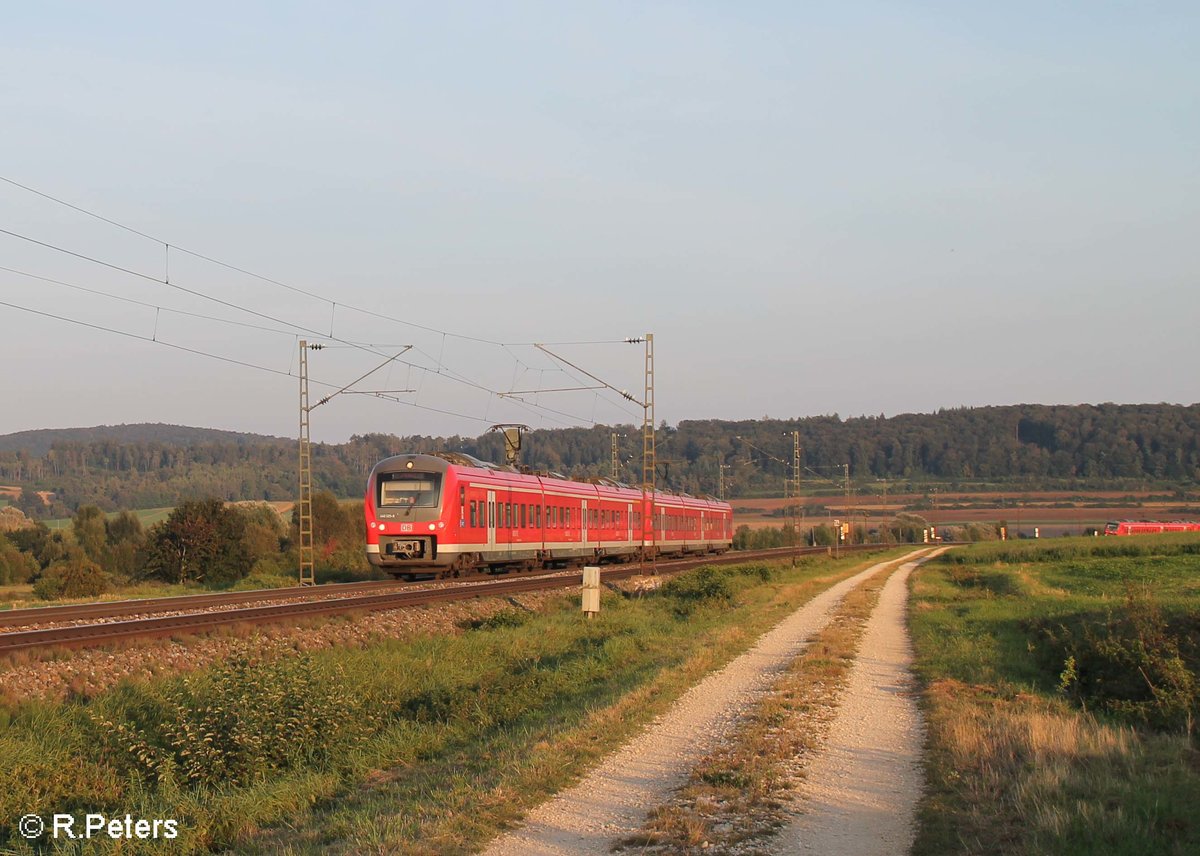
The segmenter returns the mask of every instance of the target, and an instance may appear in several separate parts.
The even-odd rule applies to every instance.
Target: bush
[[[319,674],[308,656],[264,664],[241,656],[200,679],[184,678],[155,698],[134,690],[115,704],[115,709],[90,713],[104,747],[114,756],[125,772],[148,783],[174,782],[194,787],[241,786],[265,780],[271,771],[300,766],[331,757],[337,750],[377,728],[380,719],[361,695],[355,693],[338,665],[332,675]]]
[[[289,576],[281,573],[262,573],[254,572],[247,577],[235,583],[229,590],[234,591],[248,591],[292,587],[298,585],[298,576],[294,574]]]
[[[733,600],[734,591],[731,581],[731,573],[726,569],[708,566],[683,574],[671,580],[659,590],[662,594],[675,600],[675,608],[677,613],[683,616],[689,615],[696,607],[718,603],[729,603]]]
[[[52,565],[34,582],[33,591],[36,597],[45,600],[63,598],[94,597],[112,589],[112,579],[94,562],[80,555],[76,555]]]
[[[20,550],[3,536],[0,536],[0,585],[6,585],[29,582],[39,570],[39,565],[33,556]]]
[[[1200,682],[1188,661],[1196,662],[1196,644],[1186,633],[1174,632],[1156,603],[1148,596],[1129,587],[1124,608],[1102,621],[1086,620],[1037,628],[1046,646],[1047,667],[1058,670],[1059,690],[1086,705],[1091,705],[1131,721],[1161,729],[1188,727],[1200,711]]]

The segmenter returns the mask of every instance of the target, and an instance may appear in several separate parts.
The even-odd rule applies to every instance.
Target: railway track
[[[124,615],[146,616],[158,612],[202,608],[198,611],[159,617],[145,617],[0,633],[0,655],[39,649],[92,647],[120,641],[194,635],[227,626],[297,621],[311,618],[417,606],[484,597],[505,596],[579,585],[579,574],[571,573],[461,583],[446,587],[370,592],[392,583],[380,582],[327,585],[303,590],[287,589],[115,602],[14,611],[2,617],[7,626],[89,618],[112,618]],[[826,554],[825,546],[742,552],[657,563],[658,573],[675,573],[704,565],[740,563],[760,559],[785,559],[793,555]],[[646,573],[640,564],[603,566],[601,580],[610,582]],[[291,602],[214,611],[210,608],[275,599]],[[882,549],[880,545],[854,545],[842,548],[843,553]]]
[[[296,599],[311,599],[315,596],[344,596],[400,584],[392,581],[370,581],[366,582],[325,584],[315,587],[291,587],[168,597],[96,602],[82,604],[16,609],[0,613],[0,628],[129,615],[149,615],[158,613],[268,601]]]

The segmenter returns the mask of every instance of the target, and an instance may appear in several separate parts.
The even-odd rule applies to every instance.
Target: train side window
[[[495,504],[494,501],[488,501],[487,505],[488,509],[488,524],[489,528],[494,528],[495,522],[495,517],[494,508]]]
[[[520,528],[527,528],[527,505],[523,502],[520,506]]]
[[[540,503],[534,506],[536,520],[534,524],[536,528],[540,529],[542,525],[542,507]]]
[[[477,524],[477,510],[476,503],[473,499],[470,503],[469,520],[469,524],[471,528],[475,528]]]

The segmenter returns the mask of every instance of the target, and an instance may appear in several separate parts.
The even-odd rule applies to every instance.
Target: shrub
[[[34,583],[33,592],[39,599],[50,600],[60,598],[95,597],[111,589],[111,578],[94,562],[80,555],[75,555],[50,566]]]
[[[1185,656],[1195,659],[1195,643],[1184,633],[1175,633],[1153,599],[1129,586],[1123,609],[1101,621],[1089,621],[1038,628],[1048,648],[1049,668],[1060,668],[1058,689],[1082,703],[1095,706],[1123,718],[1161,729],[1188,727],[1200,710],[1200,682]]]
[[[660,593],[675,600],[675,611],[682,616],[688,616],[696,607],[718,603],[727,603],[732,601],[734,593],[730,572],[724,569],[708,566],[683,574],[671,580],[660,589]]]
[[[40,570],[38,564],[32,555],[23,552],[0,534],[0,585],[5,585],[28,582]]]
[[[204,789],[228,784],[240,786],[265,780],[270,772],[322,760],[377,727],[380,719],[363,697],[353,691],[339,665],[332,674],[319,674],[308,656],[265,664],[242,656],[199,679],[183,678],[156,697],[131,692],[110,711],[94,710],[90,713],[103,745],[125,772],[148,783],[174,782]]]

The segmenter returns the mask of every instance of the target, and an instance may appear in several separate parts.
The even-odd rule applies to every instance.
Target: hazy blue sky
[[[151,304],[143,307],[0,270],[0,301],[293,373],[301,327],[355,342],[417,346],[397,364],[361,387],[420,390],[398,396],[418,407],[347,395],[314,412],[314,438],[336,440],[367,431],[474,434],[502,419],[542,426],[640,420],[640,408],[593,392],[536,396],[557,413],[499,398],[497,392],[582,385],[530,346],[501,347],[409,328],[402,321],[503,343],[608,340],[655,332],[659,419],[884,414],[990,403],[1195,402],[1200,351],[1200,6],[1194,3],[335,3],[38,3],[8,8],[0,35],[0,174],[161,239],[341,303],[342,308],[218,267],[0,183],[0,229],[93,257],[255,311],[257,316],[0,233],[0,266]],[[296,432],[296,380],[0,306],[1,431],[156,420],[292,435]],[[560,355],[641,398],[641,347],[617,344],[557,346]],[[360,349],[333,348],[312,355],[312,377],[341,386],[382,360]],[[168,308],[275,329],[274,333],[178,315]],[[347,304],[389,315],[392,320],[346,310]]]

